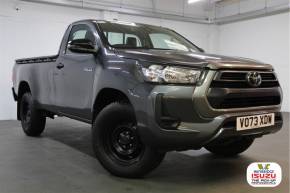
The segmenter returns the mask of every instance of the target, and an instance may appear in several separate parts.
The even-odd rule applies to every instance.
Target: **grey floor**
[[[189,151],[180,153],[174,152],[168,154],[159,168],[145,178],[136,180],[131,180],[119,178],[112,176],[105,171],[94,157],[91,147],[90,136],[90,126],[72,120],[60,118],[55,120],[48,120],[47,128],[42,137],[36,138],[25,137],[21,130],[20,125],[17,121],[0,121],[0,193],[77,193],[84,192],[120,193],[124,192],[135,193],[149,192],[204,193],[265,193],[269,192],[282,193],[289,193],[289,114],[285,114],[285,124],[283,130],[276,134],[257,139],[253,146],[241,156],[234,158],[226,159],[213,156],[203,149],[198,151]],[[283,171],[283,180],[279,187],[275,188],[253,188],[248,185],[246,181],[246,169],[249,164],[258,161],[278,162],[282,167]]]

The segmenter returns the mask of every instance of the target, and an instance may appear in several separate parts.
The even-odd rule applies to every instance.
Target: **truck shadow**
[[[166,183],[178,185],[191,185],[189,186],[205,184],[210,182],[217,183],[232,179],[232,178],[239,179],[241,183],[246,183],[246,170],[248,165],[253,162],[258,161],[246,156],[239,156],[232,158],[228,158],[218,157],[211,154],[204,150],[197,151],[191,151],[187,154],[176,152],[169,152],[161,165],[149,175],[142,179],[136,180],[137,181],[152,183],[160,182],[162,184]],[[66,119],[61,118],[53,121],[48,121],[47,128],[42,136],[57,141],[73,148],[92,157],[95,157],[91,146],[91,134],[90,125],[89,125]],[[119,181],[125,182],[128,180],[114,177],[112,177]]]

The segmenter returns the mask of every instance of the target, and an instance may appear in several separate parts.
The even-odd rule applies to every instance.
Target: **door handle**
[[[60,69],[64,68],[64,64],[62,63],[58,63],[56,67],[59,69]]]

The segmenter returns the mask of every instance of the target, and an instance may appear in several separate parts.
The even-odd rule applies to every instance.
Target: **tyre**
[[[20,101],[20,115],[21,123],[24,133],[28,136],[38,136],[42,133],[45,128],[46,121],[46,117],[42,115],[41,111],[36,108],[35,107],[32,96],[30,93],[25,93],[22,97]]]
[[[217,155],[226,156],[235,156],[245,151],[251,146],[254,141],[254,138],[248,137],[241,137],[239,138],[233,138],[222,140],[221,140],[211,143],[205,147],[208,151]]]
[[[93,148],[96,156],[105,169],[106,169],[112,174],[120,177],[133,178],[138,178],[147,174],[158,166],[164,158],[165,154],[157,151],[142,143],[137,131],[136,120],[133,108],[128,104],[116,102],[105,107],[99,114],[94,122],[92,129],[92,136]]]

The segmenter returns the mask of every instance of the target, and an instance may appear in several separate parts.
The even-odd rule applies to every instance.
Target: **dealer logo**
[[[282,179],[282,171],[280,165],[276,163],[268,162],[263,162],[259,163],[253,163],[248,166],[247,171],[247,181],[249,184],[250,185],[254,187],[275,187],[279,185],[281,183]]]

